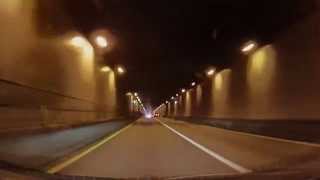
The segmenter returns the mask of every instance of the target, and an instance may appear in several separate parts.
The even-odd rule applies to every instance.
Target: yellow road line
[[[134,124],[132,123],[119,130],[111,135],[106,137],[101,140],[90,145],[71,157],[67,159],[49,166],[46,170],[47,173],[53,174],[59,171],[73,163],[81,158],[85,156],[96,149],[112,139],[129,128]]]

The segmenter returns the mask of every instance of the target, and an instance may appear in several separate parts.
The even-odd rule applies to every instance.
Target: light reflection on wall
[[[134,102],[133,104],[134,99],[132,93],[129,93],[127,96],[128,100],[128,104],[129,112],[132,112],[130,113],[134,112]]]
[[[85,74],[86,75],[82,77],[84,77],[86,81],[91,80],[92,80],[94,72],[94,52],[93,48],[89,42],[83,37],[79,35],[71,35],[70,39],[67,42],[73,49],[77,51],[80,61],[81,71],[82,69]]]
[[[183,100],[183,95],[182,95],[178,97],[178,103],[181,104],[182,104]]]
[[[179,105],[178,101],[175,101],[173,106],[174,108],[173,112],[173,116],[177,116],[178,114],[178,103]]]
[[[80,34],[75,32],[65,34],[64,40],[66,47],[74,55],[68,59],[62,59],[65,61],[64,64],[69,71],[67,76],[65,78],[67,88],[67,92],[80,92],[76,88],[82,87],[82,94],[87,94],[87,99],[94,99],[95,95],[94,94],[99,91],[95,89],[101,87],[95,83],[105,83],[103,82],[95,82],[96,77],[95,68],[96,63],[95,62],[95,57],[93,48],[86,38]],[[77,77],[79,81],[74,81],[74,74],[78,73]],[[99,73],[101,72],[96,72]]]
[[[106,103],[108,107],[108,110],[115,110],[117,105],[117,97],[116,84],[115,73],[112,71],[111,71],[107,73],[107,80],[106,93],[107,101]]]
[[[229,104],[228,99],[230,95],[230,90],[231,76],[232,72],[231,69],[226,69],[222,71],[221,71],[215,75],[215,76],[212,81],[213,86],[212,91],[213,95],[212,93],[213,100],[212,98],[213,103],[213,107],[211,107],[210,115],[213,116],[217,117],[217,116],[221,117],[222,116],[228,112]]]
[[[251,56],[248,62],[247,67],[247,80],[249,100],[249,105],[252,110],[251,111],[255,117],[264,115],[264,112],[268,114],[269,101],[272,100],[272,88],[275,83],[274,78],[276,74],[276,53],[274,49],[270,44],[260,49]]]
[[[171,113],[171,104],[170,101],[167,105],[167,115],[169,115],[170,117]]]
[[[139,112],[139,104],[137,100],[133,100],[134,110],[135,112]]]
[[[216,91],[221,91],[223,84],[223,80],[222,73],[223,72],[219,73],[215,76],[214,83],[215,92]]]
[[[178,102],[177,107],[177,114],[179,114],[180,115],[184,113],[183,99],[183,95],[179,95],[177,98],[177,104]]]
[[[196,107],[199,107],[201,105],[202,99],[202,89],[201,85],[197,85],[196,90]]]
[[[92,46],[88,40],[84,37],[80,35],[74,35],[76,36],[71,36],[69,42],[68,40],[68,44],[74,48],[74,49],[78,51],[79,55],[85,61],[92,61],[94,58],[94,51]]]
[[[189,91],[187,91],[185,95],[185,100],[184,104],[185,102],[184,112],[184,116],[191,116],[191,92]]]

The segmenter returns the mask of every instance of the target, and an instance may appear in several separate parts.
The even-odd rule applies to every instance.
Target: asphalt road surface
[[[68,175],[124,178],[133,177],[186,177],[204,175],[213,175],[245,173],[247,172],[282,168],[285,167],[300,167],[314,160],[320,160],[320,146],[311,144],[298,143],[294,142],[230,131],[212,127],[192,124],[180,121],[174,121],[167,119],[161,118],[159,119],[140,119],[131,126],[115,137],[58,172],[59,174]]]
[[[69,129],[61,130],[54,132],[46,133],[32,134],[15,137],[10,137],[0,138],[0,160],[4,161],[20,166],[31,168],[41,169],[52,162],[65,156],[89,144],[93,143],[99,139],[120,129],[130,122],[130,120],[117,120],[104,123],[102,123]]]

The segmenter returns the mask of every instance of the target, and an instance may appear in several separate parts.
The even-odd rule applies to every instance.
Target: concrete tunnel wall
[[[39,32],[37,19],[39,15],[36,10],[39,1],[33,0],[0,0],[0,69],[0,114],[1,120],[0,127],[0,131],[14,128],[40,128],[44,126],[54,126],[85,123],[89,122],[102,121],[116,117],[128,115],[128,109],[127,98],[124,93],[120,94],[117,88],[117,75],[112,72],[106,73],[100,73],[101,66],[95,55],[93,49],[88,45],[89,48],[75,47],[70,44],[72,37],[82,34],[75,32],[67,32],[58,35],[44,36]],[[52,1],[52,5],[56,4]]]
[[[165,114],[172,117],[205,117],[225,119],[274,120],[288,119],[291,120],[301,119],[306,120],[319,120],[320,118],[320,53],[320,25],[319,21],[320,17],[320,13],[318,12],[289,28],[288,31],[280,33],[273,43],[260,47],[252,53],[248,55],[239,54],[230,68],[226,69],[220,70],[212,77],[205,80],[194,88],[189,90],[181,96],[176,105],[172,100],[168,105],[162,107],[161,112],[166,112]]]

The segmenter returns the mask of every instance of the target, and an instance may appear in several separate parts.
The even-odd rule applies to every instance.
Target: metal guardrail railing
[[[16,105],[0,104],[0,108],[0,112],[5,113],[11,117],[9,122],[13,120],[13,121],[19,122],[23,119],[25,119],[26,112],[30,118],[30,114],[35,119],[31,121],[30,120],[31,124],[37,121],[39,125],[43,127],[47,127],[53,124],[61,124],[63,121],[67,124],[74,121],[74,117],[79,117],[78,120],[86,117],[93,117],[100,119],[106,119],[118,117],[118,114],[113,111],[106,111],[92,110],[82,109],[60,108],[53,108],[45,106],[22,106]],[[60,114],[59,118],[61,118],[60,120],[54,115]],[[91,118],[88,118],[88,122],[95,120]],[[8,128],[12,125],[8,124]],[[14,119],[11,118],[13,114]],[[5,109],[5,111],[1,111],[1,110]],[[73,113],[76,116],[72,116]],[[3,118],[7,116],[2,116]],[[71,118],[72,119],[66,119]]]
[[[5,84],[16,86],[21,88],[25,88],[31,90],[35,90],[35,91],[51,95],[59,96],[60,97],[72,99],[85,102],[92,104],[96,104],[98,103],[89,100],[72,96],[63,94],[62,93],[50,90],[42,89],[43,88],[38,88],[27,85],[20,83],[7,80],[3,79],[0,79],[0,83],[7,83]]]
[[[46,109],[52,111],[61,111],[78,112],[85,112],[102,113],[111,113],[114,111],[101,111],[95,110],[81,109],[63,108],[57,108],[44,105],[34,106],[24,105],[6,104],[0,104],[0,108],[20,109],[28,110],[26,109],[33,110]]]
[[[70,106],[52,106],[49,104],[42,103],[40,102],[32,104],[32,102],[28,103],[29,102],[21,102],[21,104],[15,103],[6,102],[6,103],[0,101],[0,110],[6,110],[13,111],[11,112],[16,115],[20,112],[14,112],[17,111],[30,111],[31,114],[38,113],[40,114],[41,119],[39,119],[41,124],[46,125],[51,122],[51,117],[52,113],[57,113],[61,112],[70,113],[82,113],[95,114],[99,116],[114,116],[118,109],[108,110],[98,110],[94,108],[99,104],[89,100],[71,96],[67,95],[57,92],[45,89],[37,88],[16,82],[8,81],[9,80],[0,79],[0,84],[4,85],[4,87],[8,87],[8,89],[17,89],[17,94],[20,91],[25,91],[31,94],[35,93],[35,96],[40,96],[44,95],[49,97],[47,98],[66,98],[70,100]],[[85,106],[80,106],[80,108],[72,107],[73,104],[76,105],[84,103]],[[17,116],[17,120],[24,116],[23,112]],[[10,112],[2,111],[5,113],[12,113]]]

